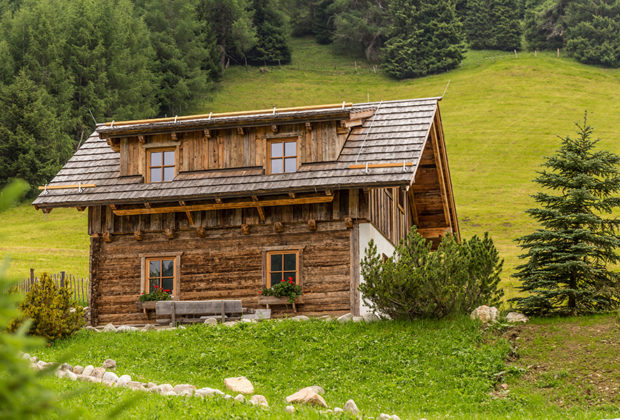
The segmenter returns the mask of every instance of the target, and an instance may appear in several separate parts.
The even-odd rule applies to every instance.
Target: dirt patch
[[[542,394],[550,402],[562,407],[569,407],[576,405],[599,406],[620,404],[620,324],[615,316],[598,316],[594,317],[548,320],[542,320],[512,328],[506,332],[506,337],[515,345],[509,361],[512,365],[525,370],[525,373],[515,380],[512,386],[516,392]]]

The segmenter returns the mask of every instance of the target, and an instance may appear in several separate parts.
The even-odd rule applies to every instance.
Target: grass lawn
[[[467,237],[489,231],[506,261],[503,282],[508,297],[514,296],[516,281],[509,277],[518,262],[519,250],[513,241],[536,227],[523,211],[534,204],[530,196],[537,187],[531,182],[544,156],[552,153],[560,145],[557,136],[575,133],[573,122],[581,119],[587,108],[596,135],[603,138],[602,147],[620,153],[620,143],[617,130],[620,125],[620,69],[607,69],[585,65],[547,53],[531,54],[522,51],[516,59],[514,54],[495,51],[470,51],[460,68],[444,74],[396,82],[363,62],[334,53],[329,46],[322,46],[309,39],[292,39],[293,60],[291,65],[266,69],[234,67],[227,70],[217,90],[202,107],[191,112],[227,111],[352,101],[383,100],[442,95],[449,81],[447,93],[440,104],[445,130],[458,214],[463,235]],[[6,238],[0,246],[0,256],[11,253],[15,259],[10,273],[25,277],[30,266],[43,270],[55,271],[64,270],[79,274],[88,273],[88,244],[85,215],[74,210],[56,210],[46,216],[23,206],[2,216],[0,236]]]
[[[538,328],[572,343],[571,353],[586,357],[593,348],[585,331],[578,339],[572,335],[573,329],[563,327],[576,322],[596,324],[616,322],[613,317],[596,317],[573,321],[539,321],[519,329],[521,360],[512,369],[505,361],[511,349],[510,341],[498,331],[484,331],[474,322],[466,318],[440,321],[380,322],[369,324],[344,324],[314,320],[302,324],[295,321],[275,321],[224,327],[193,326],[183,330],[124,333],[100,333],[81,331],[73,338],[58,342],[36,354],[44,361],[60,360],[64,355],[72,365],[101,364],[107,357],[117,360],[117,374],[130,374],[134,380],[174,384],[186,383],[223,389],[223,378],[244,375],[252,381],[258,394],[265,395],[271,407],[268,411],[216,398],[205,400],[158,396],[53,378],[46,379],[47,386],[66,391],[84,390],[61,403],[66,407],[78,409],[96,418],[105,414],[115,405],[128,398],[133,402],[122,417],[139,418],[234,418],[319,418],[319,413],[313,409],[304,409],[292,416],[284,412],[284,398],[304,386],[319,385],[325,389],[325,398],[330,408],[343,405],[347,399],[354,398],[363,415],[376,417],[382,412],[397,414],[403,419],[474,418],[608,418],[618,411],[617,392],[615,399],[585,401],[576,399],[569,404],[557,404],[557,398],[547,399],[546,389],[529,386],[529,374],[515,375],[522,363],[539,364],[542,357],[547,363],[550,355],[541,351],[547,344],[528,339],[525,330]],[[506,397],[495,398],[492,393],[502,375],[505,371],[511,392]],[[602,372],[605,378],[617,374],[617,361]],[[618,345],[617,323],[616,330],[609,330],[606,339]],[[611,361],[612,348],[596,362],[602,365]],[[579,378],[580,370],[576,364],[569,377]],[[575,392],[557,386],[556,395]]]

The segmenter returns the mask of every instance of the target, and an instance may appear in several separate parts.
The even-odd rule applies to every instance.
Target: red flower
[[[154,288],[158,288],[157,284],[156,286],[155,284]]]
[[[289,276],[288,278],[290,282],[291,280],[292,282],[293,278]]]
[[[289,283],[292,284],[293,282],[294,281],[290,280]]]
[[[282,278],[281,282],[285,282],[284,278],[283,280]]]
[[[165,289],[164,292],[169,293],[170,293],[170,290],[169,289]]]
[[[262,294],[262,290],[261,291],[260,289],[259,294]]]

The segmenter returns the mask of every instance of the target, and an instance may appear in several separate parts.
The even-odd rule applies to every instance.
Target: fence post
[[[30,268],[30,283],[31,287],[33,285],[35,280],[34,273],[34,268]]]
[[[65,287],[65,271],[61,271],[60,274],[60,287],[63,288]]]

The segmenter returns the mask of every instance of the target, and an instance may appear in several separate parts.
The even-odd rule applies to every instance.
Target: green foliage
[[[156,285],[154,286],[154,290],[150,292],[145,294],[143,291],[139,298],[139,302],[152,301],[156,301],[171,300],[171,291],[167,289],[163,289]]]
[[[383,55],[383,67],[390,76],[398,79],[422,76],[446,71],[457,67],[463,58],[464,47],[462,40],[461,27],[456,16],[451,0],[430,1],[420,0],[392,0],[389,4],[389,14],[392,20]]]
[[[521,28],[519,2],[518,0],[467,0],[463,18],[463,28],[472,49],[492,49],[507,50],[520,49],[522,32]]]
[[[524,32],[526,43],[530,49],[551,49],[562,48],[565,43],[565,10],[568,4],[568,0],[527,0],[526,9],[524,20]]]
[[[569,4],[567,16],[567,38],[566,47],[568,52],[580,62],[588,64],[598,64],[611,67],[620,67],[620,0],[582,0]]]
[[[28,182],[32,187],[29,192],[33,195],[38,185],[42,185],[52,178],[71,154],[72,139],[62,131],[62,126],[57,115],[53,111],[53,100],[45,90],[37,85],[26,75],[25,71],[21,71],[9,85],[5,86],[0,85],[0,106],[3,111],[0,115],[0,186],[6,185],[12,179],[18,177]]]
[[[503,263],[491,239],[486,233],[482,240],[475,236],[459,244],[451,234],[443,238],[437,250],[431,251],[431,243],[419,234],[414,227],[405,240],[401,241],[393,255],[384,262],[377,252],[375,241],[370,241],[361,265],[361,271],[364,281],[359,287],[364,299],[375,313],[386,315],[393,319],[442,318],[448,315],[468,313],[480,304],[498,305],[504,292],[498,288]]]
[[[70,336],[84,325],[84,308],[78,305],[71,296],[71,292],[65,287],[58,287],[48,274],[43,273],[39,281],[34,283],[19,306],[22,315],[10,324],[10,330],[15,331],[22,325],[24,319],[33,322],[28,331],[32,334],[43,337],[50,341]]]
[[[29,362],[21,357],[21,352],[33,351],[44,344],[43,339],[26,336],[30,323],[26,323],[14,333],[7,332],[10,320],[19,315],[16,306],[17,295],[5,292],[14,284],[4,276],[9,261],[5,259],[0,266],[0,418],[10,420],[19,420],[32,417],[49,415],[55,405],[55,394],[41,385],[36,372],[29,367]],[[23,193],[27,191],[29,185],[19,182],[15,182],[0,192],[0,212],[4,211],[20,198]]]
[[[248,63],[255,65],[262,65],[285,64],[289,63],[291,59],[291,55],[288,45],[288,35],[284,15],[277,8],[274,0],[252,0],[253,18],[253,24],[256,29],[257,42],[254,46],[247,54]]]
[[[196,11],[197,1],[142,0],[134,2],[147,25],[150,36],[150,43],[155,53],[154,71],[157,85],[156,94],[157,102],[160,106],[159,111],[160,115],[177,115],[185,113],[213,87],[213,75],[219,74],[219,67],[213,59],[216,54],[215,40],[206,33],[204,25],[199,21]]]
[[[619,156],[608,151],[594,151],[599,140],[592,140],[593,128],[588,125],[585,116],[583,125],[578,125],[577,138],[565,137],[559,150],[543,164],[548,170],[543,170],[535,181],[546,190],[533,196],[540,207],[530,209],[526,212],[542,226],[536,231],[519,239],[520,247],[526,251],[521,257],[526,261],[517,268],[516,278],[521,281],[520,291],[528,292],[527,296],[512,299],[522,311],[531,314],[580,314],[617,308],[620,303],[620,273],[610,271],[609,265],[620,262],[618,253],[620,220],[616,217],[604,218],[620,206],[620,199],[617,195],[620,190]]]
[[[263,288],[260,293],[263,296],[287,297],[290,304],[294,303],[297,298],[302,295],[302,287],[294,283],[294,282],[291,276],[288,280],[284,279],[280,282],[274,285],[270,288]]]

